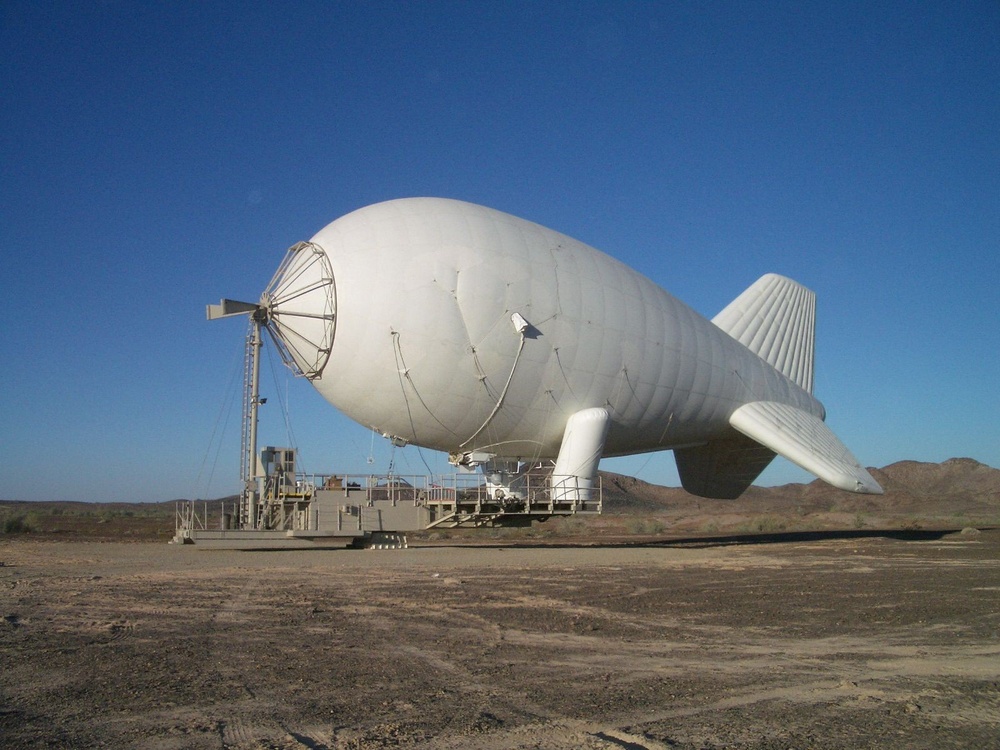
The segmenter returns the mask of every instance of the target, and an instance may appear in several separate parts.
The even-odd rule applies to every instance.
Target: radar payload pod
[[[324,397],[347,416],[393,440],[448,452],[453,464],[512,474],[516,465],[554,459],[553,477],[576,478],[578,487],[592,481],[601,457],[673,449],[683,487],[694,494],[715,498],[737,498],[778,453],[840,489],[881,494],[881,488],[824,423],[825,409],[812,394],[815,294],[790,279],[771,274],[761,278],[710,321],[637,272],[596,249],[544,227],[489,208],[449,199],[411,198],[376,204],[345,215],[290,250],[257,307],[286,362],[308,378]]]

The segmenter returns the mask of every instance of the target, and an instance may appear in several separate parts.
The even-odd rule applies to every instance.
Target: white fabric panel
[[[818,417],[786,404],[771,402],[753,402],[740,407],[730,417],[731,424],[737,430],[833,485],[852,492],[882,494],[882,489],[836,436]]]

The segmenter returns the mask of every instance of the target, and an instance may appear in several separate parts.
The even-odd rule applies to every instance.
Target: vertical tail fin
[[[767,274],[758,280],[712,319],[713,323],[759,356],[809,393],[813,391],[814,361],[815,294],[795,281],[776,274]]]

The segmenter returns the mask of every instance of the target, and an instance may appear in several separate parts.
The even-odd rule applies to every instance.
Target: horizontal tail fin
[[[813,391],[814,365],[815,294],[795,281],[776,274],[767,274],[758,280],[712,319],[713,323],[759,356],[809,393]]]
[[[819,417],[797,408],[776,402],[759,401],[743,405],[730,416],[730,424],[741,433],[772,450],[832,485],[848,491],[869,494],[882,494],[882,488]]]

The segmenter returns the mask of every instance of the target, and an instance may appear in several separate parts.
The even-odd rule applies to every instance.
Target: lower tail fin
[[[675,449],[674,455],[682,487],[690,493],[703,497],[719,499],[735,499],[741,495],[770,463],[776,454],[751,438],[735,432],[731,437],[718,439],[701,446]]]

